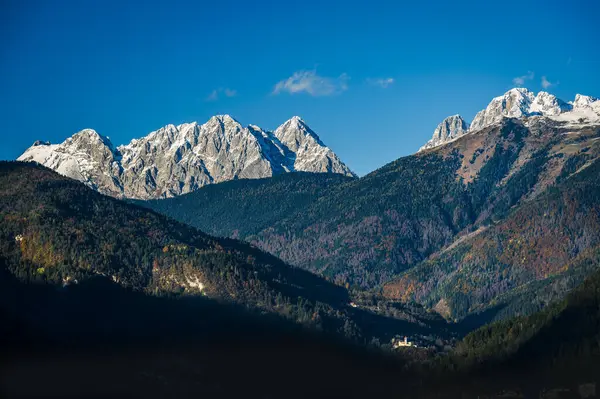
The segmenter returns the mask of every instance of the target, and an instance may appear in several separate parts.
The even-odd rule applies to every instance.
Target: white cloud
[[[272,94],[278,94],[285,92],[292,94],[300,93],[304,92],[313,96],[325,96],[338,94],[348,89],[347,81],[350,79],[345,73],[336,78],[326,77],[317,75],[316,70],[303,70],[296,72],[290,77],[277,83],[273,89]]]
[[[206,99],[206,101],[216,101],[218,98],[218,90],[214,89],[211,93]]]
[[[227,88],[226,87],[223,91],[226,97],[233,97],[237,95],[237,94],[236,90],[231,89]]]
[[[232,89],[226,88],[219,88],[214,90],[207,96],[206,101],[215,101],[219,99],[222,95],[226,97],[234,97],[237,95],[237,91]]]
[[[541,86],[545,89],[547,89],[553,86],[555,86],[560,82],[550,82],[547,78],[546,76],[542,76],[541,82]]]
[[[394,78],[389,77],[391,78],[379,78],[375,79],[369,78],[367,79],[367,83],[372,85],[381,87],[382,88],[387,88],[392,85],[395,81]]]
[[[527,80],[531,80],[533,79],[535,75],[534,72],[530,71],[528,71],[526,75],[515,77],[512,81],[515,86],[523,86]]]

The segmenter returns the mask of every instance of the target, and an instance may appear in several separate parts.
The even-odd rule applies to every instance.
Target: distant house
[[[16,242],[20,242],[23,241],[24,238],[22,234],[20,234],[16,236],[15,239]]]
[[[399,339],[392,339],[392,346],[393,348],[406,347],[411,347],[416,346],[413,342],[409,341],[407,336],[405,336],[403,340]]]
[[[353,302],[350,302],[349,305],[354,308],[356,308],[359,306]]]

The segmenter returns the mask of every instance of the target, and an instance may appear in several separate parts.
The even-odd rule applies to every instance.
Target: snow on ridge
[[[127,144],[114,148],[110,140],[91,129],[79,131],[59,145],[51,145],[37,142],[20,156],[18,160],[38,162],[64,175],[84,182],[93,188],[111,196],[144,199],[168,197],[193,191],[205,185],[240,178],[261,178],[294,171],[337,173],[354,176],[350,170],[320,139],[301,118],[295,117],[286,122],[285,137],[277,137],[276,132],[266,131],[256,125],[243,126],[229,114],[212,116],[204,125],[196,122],[184,123],[177,126],[170,124],[151,132],[147,136],[132,140]]]
[[[459,115],[450,116],[440,123],[434,132],[432,137],[418,152],[439,146],[455,140],[463,135],[478,131],[486,127],[499,122],[505,118],[526,118],[534,116],[542,116],[558,122],[573,124],[595,124],[600,123],[600,100],[594,97],[577,94],[574,101],[566,102],[545,91],[541,91],[536,94],[525,88],[514,88],[501,95],[492,99],[486,108],[477,113],[470,125],[465,122],[468,127],[465,131],[464,125],[457,123]]]

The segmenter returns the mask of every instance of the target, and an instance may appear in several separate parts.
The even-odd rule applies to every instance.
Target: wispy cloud
[[[567,61],[567,66],[570,65],[572,61],[572,57],[569,57]]]
[[[392,85],[395,81],[394,78],[389,77],[391,78],[367,78],[367,83],[371,85],[376,86],[383,88],[387,88]]]
[[[557,82],[550,82],[547,78],[546,76],[542,76],[541,81],[541,86],[545,89],[558,85],[559,84],[558,80]]]
[[[528,71],[526,75],[515,77],[512,81],[515,86],[523,86],[527,80],[532,80],[535,76],[534,72],[530,71]]]
[[[348,75],[344,73],[338,77],[329,77],[319,76],[315,70],[302,70],[296,72],[290,77],[277,83],[271,93],[275,95],[285,92],[292,94],[301,93],[303,92],[313,96],[326,96],[338,94],[348,89],[347,83],[349,79]]]
[[[226,97],[234,97],[237,95],[237,91],[232,89],[226,88],[217,88],[219,89],[215,89],[206,97],[206,101],[216,101],[223,96]]]

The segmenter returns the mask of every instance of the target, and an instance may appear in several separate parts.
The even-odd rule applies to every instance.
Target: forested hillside
[[[320,330],[361,342],[369,342],[374,339],[386,344],[394,335],[420,332],[427,334],[432,332],[426,322],[416,323],[394,318],[381,317],[367,311],[351,307],[347,290],[301,269],[289,266],[273,256],[236,240],[214,238],[186,225],[169,219],[146,209],[99,194],[80,183],[61,176],[43,167],[30,164],[3,162],[0,166],[0,255],[9,271],[21,281],[69,287],[97,278],[109,280],[134,291],[157,296],[193,296],[241,306],[253,312],[271,313],[313,329]],[[444,334],[444,329],[438,322],[436,333]]]
[[[424,350],[396,352],[399,357],[390,358],[343,343],[346,337],[359,343],[388,342],[393,335],[449,335],[448,327],[440,318],[425,316],[367,293],[354,293],[355,308],[351,306],[347,290],[302,270],[291,267],[271,256],[236,240],[214,238],[148,210],[107,197],[43,167],[18,163],[1,163],[0,168],[0,268],[0,343],[12,367],[0,372],[2,392],[11,395],[27,392],[31,395],[50,392],[59,395],[83,391],[75,385],[55,383],[65,375],[72,375],[83,387],[110,395],[126,387],[149,395],[186,394],[201,388],[211,395],[251,394],[296,397],[315,395],[358,397],[375,393],[382,397],[475,397],[508,389],[536,393],[550,387],[569,387],[591,381],[598,368],[598,275],[590,279],[565,301],[533,316],[509,320],[480,329],[465,338],[449,356]],[[545,212],[554,218],[541,226],[566,226],[567,231],[589,232],[559,244],[569,246],[576,242],[593,249],[597,184],[598,162],[593,162],[577,173],[560,179],[562,183],[508,213],[507,217],[436,256],[448,256],[507,223],[523,224],[522,228],[541,234],[547,231],[534,225]],[[582,249],[571,269],[581,278],[595,268],[598,257]],[[289,392],[289,385],[299,377],[308,378],[310,369],[313,383]],[[226,372],[241,376],[239,384],[227,384]],[[272,385],[261,382],[262,370],[276,379]],[[356,387],[334,383],[346,377],[358,382]],[[36,384],[24,384],[29,376],[39,374]],[[327,336],[307,334],[319,330],[331,333]],[[576,277],[559,284],[576,285]],[[552,262],[547,270],[556,275]],[[529,209],[534,213],[518,216]],[[552,285],[541,286],[540,293]]]
[[[422,370],[430,382],[424,390],[422,397],[487,397],[494,398],[505,397],[576,398],[597,397],[597,388],[600,383],[600,271],[596,271],[563,300],[557,302],[543,310],[526,317],[517,317],[487,325],[467,335],[457,346],[450,356],[436,359]],[[434,384],[443,387],[443,393],[428,394]]]
[[[555,300],[562,298],[566,292],[581,283],[585,277],[600,267],[600,161],[595,162],[533,200],[516,209],[505,219],[477,232],[455,246],[422,263],[403,274],[400,279],[385,286],[385,292],[388,297],[408,301],[415,301],[436,309],[440,313],[452,319],[459,319],[469,314],[491,309],[500,317],[509,315],[528,314]]]
[[[303,194],[314,183],[306,176],[297,176],[287,196],[270,198],[261,194],[271,192],[282,183],[271,179],[232,186],[211,187],[225,200],[217,205],[195,200],[212,198],[201,190],[191,195],[146,204],[161,212],[200,227],[215,228],[224,209],[254,205],[228,219],[218,234],[239,237],[295,265],[324,276],[337,284],[362,289],[372,289],[394,281],[400,275],[402,279],[385,287],[388,297],[408,301],[415,300],[454,320],[494,307],[494,318],[532,312],[561,297],[594,269],[598,224],[596,198],[590,192],[596,186],[597,176],[590,167],[600,153],[600,128],[594,127],[574,128],[539,117],[527,120],[508,119],[445,145],[397,160],[362,178],[324,187],[308,202],[295,201],[294,189]],[[266,207],[293,209],[281,220],[264,229],[252,219],[262,198]],[[552,194],[553,187],[578,176],[585,188],[564,188],[568,193]],[[465,260],[464,245],[475,242],[481,247]],[[560,195],[585,196],[561,202]],[[454,272],[459,262],[473,265]],[[544,214],[550,207],[557,207],[550,216]],[[490,265],[478,264],[483,256]],[[495,242],[501,236],[503,244]]]
[[[407,388],[411,378],[406,373],[399,377],[405,362],[399,358],[393,358],[352,345],[337,337],[314,334],[283,317],[249,312],[245,307],[212,301],[192,296],[160,297],[128,289],[106,279],[94,278],[61,288],[52,285],[22,283],[9,273],[0,258],[0,394],[1,398],[44,397],[144,397],[148,398],[197,397],[199,392],[205,397],[275,397],[298,398],[328,396],[361,397],[376,394],[380,397],[397,397],[396,393]],[[357,383],[339,384],[349,378]],[[299,379],[310,383],[298,384]]]
[[[264,179],[243,179],[207,186],[192,193],[175,197],[168,200],[135,201],[136,204],[150,208],[191,225],[209,234],[223,237],[242,238],[263,230],[284,219],[290,219],[294,215],[301,219],[303,210],[335,186],[354,181],[356,179],[337,174],[295,172],[288,174],[283,174]]]

